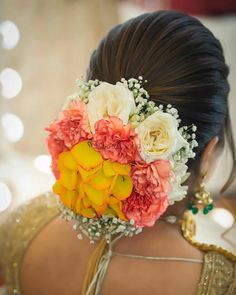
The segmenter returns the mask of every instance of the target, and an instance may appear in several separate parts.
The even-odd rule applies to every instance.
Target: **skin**
[[[76,295],[81,294],[81,290],[82,284],[89,258],[96,246],[89,243],[88,239],[78,240],[75,233],[72,229],[72,224],[56,218],[39,233],[30,245],[24,257],[21,269],[21,276],[20,278],[22,289],[24,295],[50,295],[54,294],[61,295]],[[202,265],[193,263],[149,261],[115,256],[112,258],[102,288],[101,295],[129,295],[133,294],[138,295],[160,294],[165,295],[191,295],[196,293],[197,285],[201,277]],[[205,255],[200,251],[189,244],[182,236],[179,226],[167,223],[159,219],[153,227],[145,228],[142,233],[131,238],[124,237],[115,244],[113,250],[118,252],[151,256],[172,256],[203,259]],[[200,175],[210,170],[216,159],[216,154],[218,139],[216,136],[208,144],[203,152],[200,168]],[[183,211],[186,205],[186,200],[175,205],[171,206],[166,214],[178,214]]]

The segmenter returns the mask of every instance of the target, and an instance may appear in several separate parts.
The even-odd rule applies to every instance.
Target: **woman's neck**
[[[187,208],[188,200],[188,198],[187,197],[182,200],[168,207],[167,211],[163,214],[163,217],[170,215],[175,215],[181,217]]]

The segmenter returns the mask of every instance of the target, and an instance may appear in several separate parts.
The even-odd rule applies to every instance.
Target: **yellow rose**
[[[94,133],[94,126],[96,122],[104,117],[109,115],[118,117],[122,120],[124,124],[128,124],[129,117],[134,111],[135,107],[135,103],[134,98],[132,92],[125,87],[122,83],[118,83],[115,85],[110,84],[105,81],[98,86],[89,94],[88,99],[87,109],[90,123],[91,129]]]
[[[178,151],[182,147],[188,145],[188,143],[180,134],[178,130],[178,123],[176,119],[170,114],[157,111],[140,123],[136,129],[135,129],[139,137],[141,144],[141,155],[144,160],[148,163],[158,159],[169,159],[171,155]]]
[[[103,159],[99,152],[96,151],[91,145],[89,141],[84,141],[74,146],[70,151],[61,152],[58,161],[58,167],[61,175],[54,185],[53,188],[54,193],[58,194],[62,203],[68,208],[76,213],[89,218],[98,217],[111,214],[118,217],[123,220],[127,220],[122,210],[122,200],[128,198],[132,192],[133,186],[131,177],[129,176],[131,168],[130,164],[121,164],[117,162],[112,162]]]

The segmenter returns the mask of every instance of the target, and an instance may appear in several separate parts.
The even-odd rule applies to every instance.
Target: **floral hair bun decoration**
[[[53,192],[59,197],[63,219],[74,220],[74,229],[84,233],[93,242],[103,236],[108,240],[112,235],[120,233],[129,236],[141,232],[143,227],[153,226],[157,219],[165,212],[169,205],[184,198],[187,193],[187,186],[182,185],[189,176],[187,164],[189,158],[194,158],[195,154],[192,150],[198,145],[195,139],[196,125],[180,127],[181,121],[178,115],[178,111],[170,105],[164,108],[162,104],[158,106],[149,99],[149,95],[143,86],[146,81],[141,77],[127,80],[123,78],[114,85],[96,80],[78,81],[78,92],[68,98],[67,102],[57,119],[46,128],[49,133],[47,138],[48,148],[52,158],[52,168],[56,181],[53,187]],[[82,235],[78,234],[78,238],[82,239]]]

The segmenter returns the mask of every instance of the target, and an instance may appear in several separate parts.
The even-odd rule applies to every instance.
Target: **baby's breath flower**
[[[133,232],[137,229],[134,225],[134,222],[129,221],[125,221],[115,217],[115,219],[113,215],[107,216],[109,215],[104,215],[100,218],[87,218],[80,215],[73,213],[70,209],[66,207],[61,203],[59,203],[59,207],[61,212],[61,218],[67,221],[74,220],[76,225],[74,229],[79,231],[78,236],[77,234],[78,239],[83,238],[82,234],[86,236],[93,242],[99,239],[103,236],[107,237],[108,241],[110,236],[118,233],[122,233],[128,235],[126,236],[131,236]],[[87,223],[85,220],[87,219]]]

